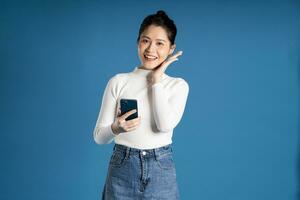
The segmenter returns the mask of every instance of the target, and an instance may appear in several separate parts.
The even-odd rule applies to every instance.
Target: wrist
[[[115,123],[112,123],[111,126],[111,128],[113,132],[113,134],[118,135],[119,133],[118,128],[117,128]]]
[[[161,82],[162,78],[162,77],[161,73],[160,75],[156,75],[150,74],[152,75],[148,77],[148,82],[152,85],[153,85],[157,83]]]
[[[151,86],[161,83],[161,79],[155,79],[157,80],[153,80],[151,84]]]

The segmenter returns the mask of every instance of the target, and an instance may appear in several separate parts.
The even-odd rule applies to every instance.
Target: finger
[[[138,127],[133,127],[126,129],[127,132],[129,132],[134,130]]]
[[[132,119],[126,121],[126,124],[131,125],[131,124],[140,122],[141,118],[140,115],[139,117]]]
[[[121,112],[120,107],[117,112],[117,116],[118,118],[121,114]]]
[[[125,118],[122,122],[122,127],[130,127],[139,125],[140,121],[140,117],[126,121]]]
[[[175,55],[177,56],[175,57],[182,55],[183,53],[183,51],[178,51]]]
[[[139,115],[139,117],[126,121],[126,122],[130,124],[133,123],[140,121],[141,117]]]
[[[182,55],[183,53],[183,51],[178,51],[176,54],[172,55],[169,59],[177,58],[178,57]]]
[[[169,64],[173,62],[174,61],[178,60],[178,58],[174,57],[169,59],[165,62]]]
[[[128,112],[121,116],[122,119],[125,119],[129,116],[138,111],[135,109],[133,110],[132,110]]]
[[[136,125],[131,125],[133,126],[128,126],[127,125],[126,130],[135,128],[136,127],[138,126]]]
[[[126,125],[129,126],[134,126],[139,124],[140,123],[140,119],[138,118],[133,119],[128,121],[126,121]]]
[[[178,60],[178,58],[177,57],[181,55],[182,55],[183,51],[178,51],[177,53],[171,56],[163,62],[161,68],[165,68],[171,63],[174,61]]]
[[[176,58],[171,58],[169,59],[163,63],[161,67],[157,70],[160,70],[162,72],[164,72],[169,65],[173,62],[179,60]]]
[[[119,126],[123,128],[126,126],[126,120],[121,118],[119,118],[118,122],[119,120]]]
[[[137,121],[136,121],[130,125],[127,123],[128,121],[124,123],[127,124],[123,126],[125,126],[124,130],[132,129],[132,130],[138,127],[140,123],[141,118],[139,116],[137,119]],[[134,120],[129,120],[132,121]]]
[[[177,58],[181,55],[179,54],[177,55],[175,55],[169,58],[169,60],[175,59],[179,59]]]

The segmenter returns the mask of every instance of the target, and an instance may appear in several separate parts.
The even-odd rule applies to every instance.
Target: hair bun
[[[175,44],[175,38],[177,33],[177,29],[175,24],[173,20],[169,18],[169,17],[164,10],[157,10],[156,12],[145,17],[140,26],[137,42],[139,42],[141,34],[151,25],[159,26],[159,27],[163,28],[166,32],[169,40],[172,45]]]
[[[165,11],[161,10],[157,11],[156,15],[165,16],[166,16],[166,15]]]

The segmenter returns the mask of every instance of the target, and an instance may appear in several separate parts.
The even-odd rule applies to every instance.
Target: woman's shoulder
[[[117,73],[110,77],[112,78],[109,79],[116,81],[122,79],[127,78],[131,75],[130,74],[129,72],[119,72],[121,73]]]
[[[109,79],[109,83],[112,85],[116,85],[121,84],[128,79],[129,75],[129,73],[125,73],[127,72],[123,73],[119,73],[112,75]]]

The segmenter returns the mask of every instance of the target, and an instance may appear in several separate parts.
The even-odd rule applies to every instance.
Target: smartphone
[[[121,115],[125,114],[125,113],[135,109],[137,110],[137,112],[136,112],[129,116],[125,119],[126,121],[137,118],[138,116],[138,110],[137,101],[136,99],[122,99],[120,100],[121,108]]]

